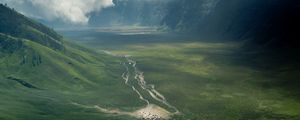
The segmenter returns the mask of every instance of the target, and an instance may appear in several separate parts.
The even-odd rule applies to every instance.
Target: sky
[[[38,19],[49,21],[53,21],[57,20],[62,21],[66,23],[80,25],[84,25],[88,24],[89,18],[89,14],[96,11],[100,12],[101,10],[105,8],[114,6],[113,1],[114,0],[0,0],[0,3],[6,3],[8,6],[13,8],[25,15],[31,17]]]

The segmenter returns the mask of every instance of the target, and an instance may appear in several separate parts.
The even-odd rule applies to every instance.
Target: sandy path
[[[155,89],[155,85],[148,85],[143,74],[143,72],[142,72],[137,68],[136,63],[137,65],[136,61],[133,60],[128,57],[125,56],[126,59],[129,65],[131,65],[131,66],[134,70],[135,76],[135,80],[137,80],[139,85],[143,90],[147,91],[152,98],[161,103],[167,106],[175,111],[175,113],[179,113],[178,109],[170,104],[168,102],[164,96]],[[128,66],[127,67],[128,69]]]
[[[109,114],[118,115],[126,115],[131,116],[142,119],[158,120],[163,119],[169,119],[172,115],[180,113],[176,107],[168,103],[168,102],[164,95],[159,92],[155,89],[155,85],[148,85],[143,74],[137,67],[137,62],[131,59],[129,55],[116,55],[108,51],[103,51],[107,54],[117,57],[121,57],[126,59],[126,61],[122,63],[126,70],[121,76],[124,81],[125,85],[131,87],[134,92],[138,95],[140,100],[141,100],[148,104],[144,107],[138,110],[132,112],[122,111],[118,109],[111,109],[103,108],[97,105],[93,106],[81,105],[83,104],[75,103],[73,102],[72,104],[82,107],[99,110],[101,112]],[[142,91],[138,91],[140,90],[135,88],[140,86],[141,90],[142,90],[149,94],[150,97],[162,104],[163,104],[173,110],[175,111],[172,113],[166,110],[166,109],[152,103],[141,94]],[[132,75],[134,79],[129,79]],[[132,85],[137,82],[137,85]],[[135,80],[136,82],[133,81]]]

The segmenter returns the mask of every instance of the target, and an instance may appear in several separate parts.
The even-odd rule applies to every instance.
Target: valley
[[[298,37],[300,2],[295,0],[276,1],[206,0],[99,0],[46,0],[42,1],[32,0],[0,0],[0,120],[300,120],[300,69],[300,50],[297,43]]]
[[[70,31],[61,32],[72,40],[87,47],[92,48],[96,51],[100,52],[104,52],[113,56],[127,58],[125,61],[125,68],[130,71],[135,64],[142,73],[139,73],[148,85],[144,87],[151,88],[152,83],[156,88],[149,91],[159,91],[158,97],[152,96],[139,90],[134,87],[141,101],[145,103],[151,103],[153,102],[169,111],[172,111],[173,105],[181,114],[174,115],[171,119],[222,119],[226,120],[239,119],[298,119],[300,104],[297,99],[291,96],[289,91],[279,87],[274,87],[266,88],[264,84],[273,84],[276,79],[263,70],[258,66],[253,68],[253,64],[259,64],[261,58],[248,59],[247,55],[250,56],[253,54],[238,52],[235,51],[242,51],[243,43],[230,41],[226,42],[198,40],[191,37],[183,36],[174,38],[168,36],[175,36],[164,33],[144,34],[120,34],[116,32],[109,33],[105,32],[91,31],[88,32],[82,31],[70,35]],[[126,84],[132,85],[133,76],[128,76],[126,72],[122,76]],[[162,101],[164,97],[168,102],[168,104],[162,104],[158,101]],[[170,39],[174,42],[169,43]],[[282,77],[286,77],[282,73]],[[163,97],[159,97],[160,93]]]

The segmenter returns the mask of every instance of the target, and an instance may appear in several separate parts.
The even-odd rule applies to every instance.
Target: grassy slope
[[[107,119],[108,115],[102,114],[95,109],[82,108],[73,104],[74,102],[85,105],[91,106],[98,105],[105,108],[117,108],[121,109],[132,110],[143,105],[142,101],[138,101],[138,96],[129,88],[125,86],[121,76],[125,69],[120,63],[120,59],[101,53],[96,53],[75,44],[69,42],[65,40],[53,30],[19,13],[5,5],[0,4],[0,94],[0,119],[43,119],[72,119]],[[120,119],[117,116],[113,119]]]
[[[63,44],[62,37],[53,30],[40,23],[37,22],[29,18],[28,18],[5,5],[1,4],[0,5],[0,33],[5,34],[12,36],[14,36],[20,38],[24,38],[34,42],[39,43],[50,48],[58,50],[63,50],[64,48]]]
[[[157,89],[163,93],[167,97],[171,104],[175,105],[181,111],[185,114],[185,118],[209,120],[257,119],[299,119],[300,111],[300,103],[294,93],[299,93],[296,91],[290,91],[277,86],[272,86],[267,87],[266,85],[270,84],[278,79],[287,79],[288,77],[283,74],[269,74],[270,71],[255,68],[259,65],[251,64],[249,59],[244,58],[244,56],[234,52],[239,50],[240,43],[221,43],[217,42],[213,43],[189,41],[177,41],[167,42],[163,40],[150,42],[144,41],[131,42],[133,39],[126,41],[127,37],[123,35],[124,39],[118,39],[104,41],[94,35],[89,37],[97,37],[93,40],[77,41],[97,50],[105,49],[120,54],[128,54],[133,55],[134,59],[138,61],[138,66],[145,74],[146,81],[157,86]],[[255,61],[261,58],[254,58]]]
[[[120,76],[124,69],[119,63],[121,61],[116,58],[100,53],[95,53],[86,49],[67,42],[65,44],[65,51],[56,51],[40,44],[27,40],[10,37],[10,41],[22,41],[23,47],[12,52],[12,53],[0,51],[0,57],[0,84],[0,107],[0,118],[3,119],[81,119],[85,118],[96,119],[106,118],[107,116],[100,113],[94,109],[85,109],[71,104],[71,102],[76,102],[87,105],[97,105],[109,108],[132,109],[135,107],[140,107],[142,102],[132,100],[138,100],[137,96],[129,88],[125,86]],[[7,78],[11,77],[19,79],[38,88],[38,89],[29,88],[19,83]],[[7,36],[2,35],[2,40]]]

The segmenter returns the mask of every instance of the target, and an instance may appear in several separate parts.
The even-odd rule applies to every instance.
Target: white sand
[[[154,120],[165,119],[169,119],[171,115],[171,113],[164,109],[158,106],[153,104],[150,104],[144,108],[140,109],[133,113],[134,116],[138,118],[147,119]]]
[[[73,102],[72,104],[78,106],[91,109],[96,109],[103,113],[115,115],[126,115],[134,117],[141,119],[154,120],[166,120],[170,118],[173,113],[168,112],[168,111],[163,108],[153,104],[150,104],[145,107],[133,112],[121,111],[123,110],[115,109],[109,109],[103,108],[99,106],[95,105],[96,106],[89,106],[76,103]]]

